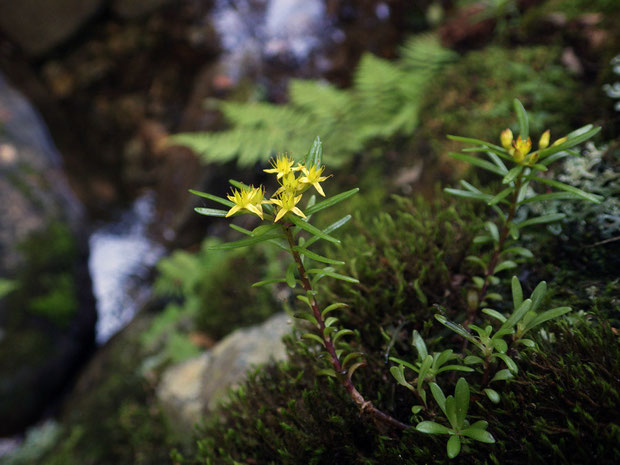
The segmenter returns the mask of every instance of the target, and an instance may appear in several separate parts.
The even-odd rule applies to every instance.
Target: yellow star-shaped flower
[[[305,167],[301,167],[303,176],[299,178],[299,182],[305,184],[314,186],[317,191],[321,196],[325,196],[322,188],[319,183],[327,179],[330,176],[321,176],[324,169],[324,167],[313,166],[308,169]]]
[[[287,212],[291,212],[303,218],[306,218],[306,216],[296,205],[302,198],[301,194],[297,196],[292,192],[284,191],[278,197],[272,198],[269,202],[276,205],[280,207],[274,221],[275,222],[279,221]]]
[[[286,155],[278,155],[276,159],[271,159],[271,164],[272,168],[263,170],[264,172],[269,173],[277,173],[277,179],[279,179],[293,171],[299,170],[299,167],[294,167],[294,160]]]
[[[229,211],[225,217],[229,217],[242,210],[247,210],[263,219],[262,202],[263,204],[264,190],[262,187],[255,188],[250,186],[249,190],[245,189],[241,190],[234,189],[231,195],[227,196],[229,200],[235,204]]]
[[[299,178],[296,178],[294,172],[290,172],[281,178],[280,184],[280,188],[274,193],[274,196],[278,196],[282,192],[290,192],[296,194],[303,190],[305,186],[301,183]]]

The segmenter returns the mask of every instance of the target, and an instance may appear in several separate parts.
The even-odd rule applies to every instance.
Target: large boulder
[[[283,360],[286,356],[285,347],[281,339],[290,329],[290,318],[285,314],[277,314],[260,325],[235,331],[221,341],[209,351],[194,358],[169,367],[163,374],[157,390],[157,395],[164,414],[171,427],[179,437],[188,437],[194,426],[204,414],[214,409],[224,398],[229,389],[240,384],[245,378],[246,372],[251,368],[266,363],[270,360]]]
[[[0,76],[0,197],[2,201],[0,212],[0,416],[0,436],[17,432],[36,419],[64,387],[75,369],[93,347],[96,312],[88,275],[86,237],[82,228],[82,210],[64,178],[60,159],[41,120],[31,106]]]

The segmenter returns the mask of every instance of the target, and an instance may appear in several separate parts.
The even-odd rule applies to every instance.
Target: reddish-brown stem
[[[366,401],[353,384],[349,376],[343,372],[342,365],[336,351],[331,335],[325,335],[325,323],[320,310],[309,279],[299,253],[294,249],[295,245],[294,239],[291,230],[292,224],[284,224],[283,228],[289,244],[291,253],[297,265],[302,285],[309,299],[314,317],[317,321],[318,329],[326,350],[329,354],[331,363],[337,376],[340,380],[350,397],[359,408],[362,413],[368,413],[376,422],[391,426],[402,430],[410,427],[410,426],[383,412],[375,407],[370,401]]]

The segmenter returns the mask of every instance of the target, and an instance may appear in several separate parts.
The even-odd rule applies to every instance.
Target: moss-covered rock
[[[96,314],[87,267],[87,251],[80,206],[70,190],[63,175],[58,155],[36,113],[0,76],[0,106],[4,111],[0,116],[2,127],[0,134],[0,194],[3,204],[0,214],[0,282],[6,283],[0,299],[0,416],[4,419],[0,425],[0,435],[16,433],[38,417],[58,395],[76,369],[93,348]]]

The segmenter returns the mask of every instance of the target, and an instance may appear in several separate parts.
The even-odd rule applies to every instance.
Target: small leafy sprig
[[[440,353],[429,354],[425,343],[418,331],[413,330],[412,344],[416,347],[418,354],[418,358],[415,364],[410,363],[396,357],[389,357],[389,360],[399,364],[396,366],[391,366],[390,371],[399,384],[409,389],[416,394],[425,406],[427,406],[426,397],[425,383],[435,382],[437,375],[449,371],[471,372],[473,369],[469,367],[452,363],[448,363],[461,358],[458,355],[453,353],[452,349],[445,350]],[[417,374],[415,385],[406,380],[405,373],[405,366]],[[414,405],[411,410],[415,415],[423,409],[423,405]]]
[[[483,373],[481,384],[487,397],[494,403],[498,403],[500,399],[499,393],[486,385],[496,381],[505,381],[514,377],[518,370],[517,364],[509,354],[509,348],[520,345],[531,348],[536,346],[534,340],[523,337],[531,330],[548,321],[559,317],[571,311],[571,307],[558,307],[544,311],[540,313],[538,311],[547,293],[546,281],[540,282],[536,287],[529,298],[524,300],[522,287],[517,277],[513,276],[512,283],[513,312],[507,317],[492,308],[484,308],[482,312],[500,322],[500,326],[495,330],[490,323],[483,328],[471,323],[467,329],[462,326],[450,321],[442,314],[435,314],[436,318],[440,323],[461,336],[475,347],[480,355],[467,355],[463,361],[468,365],[481,365]],[[498,371],[494,370],[500,360],[507,367]],[[469,330],[473,330],[477,334],[472,334]],[[507,336],[512,336],[508,341]]]
[[[324,229],[319,229],[310,222],[314,214],[342,202],[358,192],[358,187],[327,198],[320,184],[330,177],[322,175],[325,168],[322,164],[322,143],[317,136],[303,163],[295,162],[289,155],[278,155],[271,163],[271,167],[263,171],[275,175],[279,187],[269,199],[265,200],[265,188],[251,186],[232,180],[233,192],[226,199],[211,194],[195,191],[190,192],[228,207],[229,211],[218,209],[198,207],[195,211],[203,215],[219,217],[233,217],[244,214],[256,215],[263,223],[251,231],[233,224],[229,227],[249,237],[240,240],[214,245],[209,249],[229,249],[254,245],[265,241],[288,252],[293,259],[283,278],[268,279],[252,284],[256,286],[277,283],[286,283],[292,288],[300,289],[304,292],[296,297],[306,305],[306,310],[295,313],[295,317],[308,321],[314,328],[301,336],[305,339],[317,342],[328,354],[330,367],[317,369],[317,375],[324,375],[338,379],[354,402],[362,412],[371,415],[375,421],[400,429],[409,427],[378,409],[361,395],[352,382],[352,377],[356,370],[365,364],[363,354],[352,350],[344,338],[355,334],[352,330],[340,327],[338,318],[332,313],[347,306],[343,303],[337,302],[321,307],[316,289],[318,281],[326,277],[357,283],[357,279],[337,272],[335,267],[345,265],[342,261],[323,256],[309,249],[316,241],[323,240],[336,244],[341,242],[330,234],[350,221],[351,215],[346,215]],[[326,199],[317,203],[315,194],[308,197],[305,208],[301,208],[303,196],[312,188]],[[317,366],[322,366],[321,355],[317,360]],[[308,233],[308,238],[302,232]]]
[[[446,397],[440,387],[435,383],[430,383],[430,389],[434,399],[449,422],[450,428],[434,421],[422,421],[416,425],[416,430],[423,433],[430,434],[445,434],[450,435],[447,445],[447,454],[450,459],[455,458],[460,452],[462,443],[468,440],[467,438],[486,443],[494,443],[495,439],[486,429],[489,423],[481,419],[470,425],[467,419],[467,413],[469,408],[470,398],[470,392],[469,385],[465,379],[461,377],[456,384],[454,396],[450,395]]]
[[[492,243],[493,251],[489,256],[468,256],[468,260],[479,266],[482,275],[473,277],[474,288],[468,293],[468,314],[466,326],[474,321],[481,307],[488,305],[487,301],[501,299],[501,295],[488,292],[489,286],[499,283],[498,273],[517,267],[518,258],[530,258],[534,255],[529,249],[511,244],[519,238],[521,231],[531,226],[550,223],[561,220],[565,215],[558,213],[522,219],[516,212],[525,204],[550,200],[582,199],[597,203],[603,198],[544,176],[551,164],[569,156],[580,156],[573,148],[595,136],[601,129],[587,125],[570,133],[550,144],[550,130],[545,131],[540,137],[537,150],[533,152],[527,113],[519,100],[515,99],[514,106],[519,125],[519,134],[516,139],[510,129],[505,129],[500,136],[501,146],[477,139],[457,136],[447,136],[453,140],[473,145],[456,153],[449,153],[452,157],[487,171],[501,178],[503,189],[496,193],[486,193],[464,180],[459,181],[463,189],[446,188],[446,192],[458,196],[484,202],[496,212],[497,220],[485,223],[485,232],[473,239],[476,244]],[[471,155],[471,153],[483,153],[487,159]],[[540,193],[535,190],[539,186],[544,186],[545,191]]]

